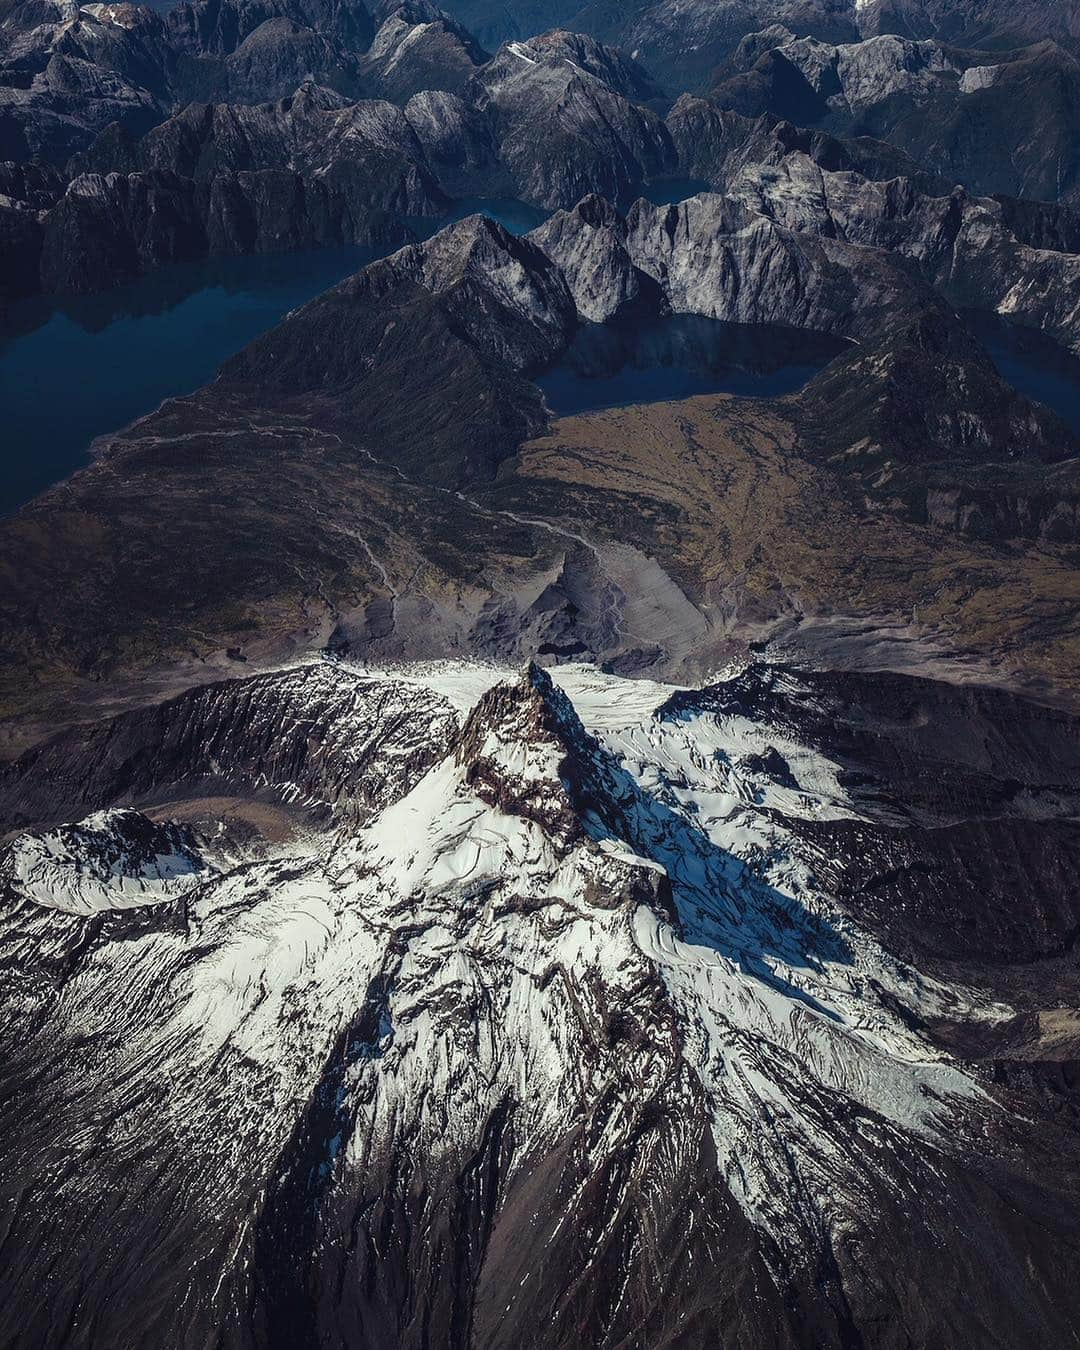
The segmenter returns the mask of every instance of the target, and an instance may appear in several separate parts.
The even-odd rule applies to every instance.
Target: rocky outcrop
[[[841,469],[870,495],[921,522],[943,525],[977,537],[996,539],[1020,537],[1066,542],[1071,539],[1076,499],[1075,462],[1049,476],[1043,465],[1078,459],[1080,446],[1076,436],[1052,413],[1016,393],[998,373],[985,351],[959,324],[938,312],[896,329],[879,343],[857,348],[809,383],[798,399],[808,454]]]
[[[1078,296],[1077,248],[1080,230],[1076,214],[1066,206],[1002,197],[980,197],[919,172],[910,162],[876,141],[840,140],[763,118],[751,123],[704,100],[686,99],[674,108],[667,122],[688,166],[716,185],[726,198],[788,229],[884,251],[916,263],[929,286],[960,308],[997,312],[1027,327],[1042,329],[1067,348],[1076,343]]]
[[[423,151],[426,162],[439,183],[451,197],[485,196],[512,197],[518,188],[510,169],[503,163],[496,131],[484,113],[463,98],[451,93],[426,91],[411,97],[405,108],[406,118]]]
[[[41,159],[60,164],[111,123],[118,122],[137,135],[160,120],[167,108],[173,59],[162,20],[145,7],[127,5],[92,5],[81,9],[71,0],[36,8],[15,7],[0,29],[0,157],[7,159]]]
[[[926,170],[978,193],[1017,195],[1046,200],[1075,201],[1078,191],[1078,164],[1069,129],[1080,76],[1080,65],[1071,53],[1050,40],[1014,52],[972,51],[889,35],[837,46],[795,36],[779,26],[745,40],[735,58],[736,74],[725,75],[712,92],[723,107],[751,117],[763,114],[890,141]]]
[[[728,198],[703,193],[675,206],[657,207],[645,201],[636,202],[626,217],[627,252],[635,264],[661,285],[672,310],[745,323],[777,323],[858,338],[879,331],[919,305],[935,305],[932,291],[901,263],[883,253],[826,236],[790,230]]]
[[[222,56],[235,52],[263,23],[282,18],[290,20],[355,52],[366,49],[374,35],[374,27],[368,8],[354,0],[204,0],[186,0],[170,11],[166,22],[171,39],[175,46],[196,56]]]
[[[631,307],[657,311],[663,303],[663,290],[652,277],[634,265],[627,246],[625,223],[612,206],[602,198],[588,196],[570,212],[559,212],[530,236],[557,264],[571,290],[579,316],[588,322],[603,323],[625,313]]]
[[[851,794],[859,819],[808,820],[793,826],[816,850],[821,868],[861,922],[869,923],[895,949],[918,961],[950,965],[987,962],[1005,989],[1004,969],[1049,960],[1071,949],[1080,919],[1067,883],[1080,839],[1072,814],[1080,765],[1068,715],[1029,704],[999,690],[957,687],[893,675],[784,672],[759,670],[703,694],[677,695],[660,714],[674,720],[708,713],[728,718],[765,717],[813,744],[842,766],[839,780]],[[1014,907],[1016,895],[1031,897],[1022,917]],[[986,739],[969,734],[979,724],[995,728]]]
[[[159,824],[135,810],[102,810],[73,825],[63,825],[55,829],[21,834],[8,850],[0,865],[0,881],[11,898],[65,914],[87,916],[104,912],[175,902],[193,887],[209,879],[214,870],[201,858],[193,831],[177,824]]]
[[[0,210],[13,258],[23,258],[26,270],[5,267],[4,276],[23,293],[97,291],[168,262],[343,244],[384,247],[411,237],[404,217],[429,215],[445,208],[446,200],[423,163],[423,152],[402,113],[388,102],[350,104],[328,91],[307,85],[286,101],[266,106],[194,105],[136,141],[114,126],[74,163],[75,175],[59,190],[63,180],[54,174],[45,194],[30,174],[10,172],[11,201]],[[348,144],[347,156],[334,148]]]
[[[489,58],[468,32],[426,0],[407,0],[407,3],[385,5],[381,24],[360,64],[360,75],[369,92],[403,105],[414,95],[425,91],[461,93],[476,72]]]
[[[602,323],[638,297],[655,308],[660,302],[671,311],[742,323],[781,324],[849,337],[875,333],[923,304],[932,307],[937,303],[931,288],[885,254],[828,237],[789,229],[725,196],[703,193],[672,206],[657,206],[639,199],[623,217],[606,204],[590,198],[568,213],[560,213],[531,235],[555,260],[568,278],[583,318]]]
[[[507,44],[474,79],[467,96],[491,124],[501,157],[515,184],[515,194],[540,206],[568,206],[591,190],[614,200],[626,200],[645,180],[674,170],[674,154],[661,119],[605,81],[609,74],[625,89],[640,85],[644,77],[615,55],[559,31],[526,41]]]
[[[182,800],[245,797],[284,804],[311,820],[359,820],[382,808],[419,781],[436,760],[436,744],[455,735],[458,723],[453,709],[419,690],[410,691],[320,663],[287,671],[207,685],[151,708],[62,734],[0,770],[0,818],[6,827],[70,820],[97,808],[149,807]]]
[[[862,136],[834,136],[817,128],[803,128],[765,113],[750,119],[726,108],[713,99],[683,95],[666,116],[666,125],[676,148],[680,170],[721,193],[747,171],[779,164],[797,152],[826,172],[852,172],[874,181],[885,181],[901,176],[928,194],[947,195],[953,184],[925,172],[911,157],[889,143]]]
[[[421,215],[438,195],[438,188],[423,171],[423,150],[402,111],[385,100],[351,102],[318,86],[305,84],[287,99],[253,107],[224,104],[194,104],[134,142],[117,132],[99,140],[77,163],[78,168],[98,170],[168,169],[188,177],[206,179],[225,171],[278,169],[287,164],[296,172],[333,181],[351,181],[356,191],[366,191],[369,200]]]
[[[266,398],[288,388],[291,397],[332,398],[340,410],[363,408],[368,434],[380,447],[380,455],[407,471],[445,483],[487,474],[524,437],[538,430],[545,420],[539,393],[523,375],[547,364],[564,348],[577,323],[573,299],[559,270],[533,242],[515,238],[486,217],[474,216],[447,228],[424,244],[412,245],[371,266],[290,316],[286,326],[254,343],[222,369],[223,385]],[[418,343],[428,353],[423,416],[414,402],[407,411],[400,400],[401,381],[417,359]]]
[[[957,1336],[992,1319],[994,1346],[1016,1350],[1030,1331],[1060,1341],[1073,1318],[1075,1135],[1021,1068],[1069,1046],[1038,1006],[1041,983],[1027,970],[1024,998],[1005,1004],[981,948],[950,973],[896,957],[830,864],[813,829],[856,832],[883,859],[881,812],[905,807],[978,813],[978,786],[996,765],[983,718],[1002,711],[920,681],[861,682],[850,714],[829,679],[761,668],[704,691],[638,685],[590,670],[517,676],[437,664],[361,681],[342,667],[323,670],[304,733],[339,749],[354,739],[361,706],[390,766],[399,734],[424,752],[426,772],[393,776],[374,811],[256,858],[231,856],[212,835],[191,848],[180,829],[125,810],[16,839],[0,865],[4,1101],[18,1100],[0,1134],[0,1186],[34,1186],[38,1204],[15,1207],[0,1319],[58,1347],[87,1315],[119,1350],[183,1332],[186,1345],[224,1323],[237,1345],[304,1344],[345,1323],[366,1342],[453,1347],[542,1338],[554,1350],[678,1336],[800,1346],[886,1345],[880,1326],[925,1325],[932,1289],[934,1324]],[[276,730],[293,746],[292,706],[257,701],[263,717],[221,724],[218,744],[232,766],[256,768]],[[1077,774],[1056,746],[1051,765],[1031,761],[1060,728],[1017,704],[1007,739],[1028,785]],[[45,849],[94,903],[67,907],[12,872]],[[901,869],[889,895],[897,934],[936,893],[939,877]],[[954,874],[981,840],[955,835]],[[585,1242],[600,1279],[576,1282]],[[60,1145],[78,1164],[56,1180],[52,1162]],[[847,758],[880,779],[863,795]],[[966,1040],[982,1063],[962,1062],[947,1044]],[[44,1252],[54,1276],[46,1292],[35,1274]],[[120,1279],[132,1259],[153,1282]],[[198,1261],[176,1261],[199,1231]],[[226,685],[212,701],[238,707]],[[707,1287],[690,1275],[708,1262]]]
[[[75,293],[98,291],[170,263],[352,243],[375,249],[404,242],[410,234],[399,216],[351,199],[325,182],[283,170],[263,169],[219,174],[203,182],[161,170],[123,174],[80,174],[68,184],[59,202],[38,217],[18,208],[5,214],[17,223],[28,220],[24,235],[8,246],[16,256],[21,253],[26,270],[11,279],[26,292]]]
[[[716,66],[725,64],[743,39],[773,25],[782,25],[793,34],[833,44],[853,44],[862,39],[899,34],[905,39],[934,39],[942,43],[1001,50],[1051,38],[1072,50],[1080,36],[1080,8],[1073,0],[1054,6],[1052,13],[1032,0],[1016,5],[1007,0],[962,0],[962,4],[947,0],[649,0],[629,6],[612,7],[574,0],[517,0],[496,4],[489,0],[446,0],[445,6],[490,46],[512,38],[522,38],[554,24],[582,32],[635,53],[671,92],[701,89]]]
[[[173,85],[175,103],[225,101],[242,104],[257,104],[268,100],[288,98],[304,83],[313,80],[350,98],[359,98],[366,90],[357,56],[323,35],[284,16],[267,19],[226,55],[191,57],[185,52],[180,53]]]

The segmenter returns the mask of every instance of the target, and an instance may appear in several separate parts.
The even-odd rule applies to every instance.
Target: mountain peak
[[[78,915],[166,902],[179,897],[214,873],[201,856],[193,832],[179,825],[155,822],[137,810],[113,808],[93,814],[78,823],[20,835],[10,846],[2,865],[15,894],[44,907]]]

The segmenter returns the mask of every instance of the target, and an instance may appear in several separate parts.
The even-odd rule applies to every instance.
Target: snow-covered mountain
[[[516,673],[446,662],[376,673],[326,661],[186,696],[153,712],[119,717],[96,744],[63,737],[34,759],[71,796],[80,752],[100,769],[92,792],[110,807],[73,826],[35,828],[14,837],[0,863],[4,1041],[0,1189],[7,1203],[1,1327],[4,1343],[131,1346],[583,1346],[889,1344],[881,1318],[921,1345],[932,1315],[943,1344],[986,1318],[987,1345],[1014,1345],[1021,1324],[1062,1345],[1072,1312],[1042,1284],[1077,1254],[1066,1207],[1016,1160],[1024,1125],[982,1068],[953,1054],[939,1028],[986,1040],[1010,1025],[1013,1011],[986,983],[898,958],[836,881],[844,859],[823,841],[853,834],[873,860],[890,830],[936,830],[926,804],[908,821],[887,720],[855,772],[858,713],[825,744],[835,714],[827,680],[754,666],[701,692],[618,678],[584,666]],[[943,799],[964,773],[968,815],[988,814],[994,748],[962,746],[938,699],[938,725]],[[1074,770],[1062,748],[1045,771],[1059,780]],[[908,682],[924,710],[938,697]]]

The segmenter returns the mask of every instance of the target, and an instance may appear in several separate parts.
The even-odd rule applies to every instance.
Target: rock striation
[[[917,916],[982,847],[979,813],[1002,800],[980,702],[924,681],[863,682],[852,709],[823,678],[763,667],[700,691],[622,680],[585,667],[521,675],[441,663],[363,678],[336,666],[301,681],[331,764],[354,743],[357,718],[381,739],[372,764],[409,756],[362,818],[240,854],[212,830],[198,841],[135,810],[104,809],[80,824],[20,834],[0,861],[5,1096],[20,1112],[0,1134],[0,1186],[33,1189],[39,1202],[16,1208],[0,1318],[52,1346],[89,1315],[118,1348],[167,1335],[188,1345],[225,1326],[226,1344],[268,1346],[333,1336],[462,1347],[544,1335],[545,1346],[614,1345],[632,1335],[761,1338],[782,1345],[882,1343],[880,1326],[994,1327],[990,1345],[1017,1347],[1029,1331],[1060,1340],[1074,1314],[1065,1273],[1075,1253],[1076,1140],[1040,1093],[1069,1037],[1038,1033],[1039,988],[1027,970],[1023,1000],[987,957],[999,929],[986,929],[960,970],[928,970]],[[845,839],[865,841],[858,867],[886,867],[933,835],[934,808],[965,817],[929,872],[914,857],[889,869],[889,943],[848,864]],[[1009,748],[1030,792],[1077,777],[1058,741],[1051,764],[1038,756],[1061,728],[1016,705]],[[218,724],[239,792],[266,792],[258,767],[266,729],[259,718]],[[927,721],[921,736],[865,730],[884,715]],[[79,1161],[57,1184],[50,1162],[60,1144]],[[53,753],[76,777],[80,748],[71,741]],[[967,1034],[982,1051],[962,1061],[948,1043]],[[1054,890],[1044,918],[1070,922]],[[54,1275],[47,1291],[36,1274],[44,1253]],[[150,1280],[119,1279],[135,1258]],[[274,694],[264,685],[257,704],[273,718]],[[1030,844],[1060,828],[1044,817]],[[910,933],[918,954],[896,955]]]

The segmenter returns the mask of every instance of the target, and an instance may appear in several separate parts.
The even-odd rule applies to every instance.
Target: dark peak
[[[777,716],[781,702],[808,692],[799,673],[786,664],[754,660],[731,678],[697,689],[678,690],[656,709],[653,715],[658,722],[689,720],[699,715],[738,716],[774,724],[785,718]]]
[[[277,106],[282,112],[304,114],[320,111],[335,111],[348,107],[352,101],[343,95],[317,82],[311,77],[302,82],[291,96],[284,97]]]
[[[470,713],[457,744],[454,760],[465,769],[465,781],[482,799],[503,812],[535,821],[559,848],[566,850],[582,842],[586,834],[566,787],[568,764],[591,742],[568,699],[542,668],[533,663],[517,682],[496,685],[486,693]]]
[[[928,355],[955,359],[959,356],[968,357],[984,356],[983,350],[968,330],[941,309],[933,309],[920,312],[898,330],[897,336],[900,341],[909,343],[918,350]]]
[[[1064,460],[1080,453],[1076,438],[1054,412],[1018,393],[1002,376],[976,335],[944,306],[923,309],[896,323],[875,343],[853,346],[812,380],[798,397],[810,455],[845,465],[845,473],[858,474],[869,490],[896,502],[917,519],[925,518],[928,475],[929,466],[948,466],[949,483],[960,465],[1007,465]]]
[[[487,738],[491,736],[506,744],[515,743],[547,746],[561,753],[590,740],[570,700],[554,683],[548,671],[532,661],[516,683],[501,683],[488,690],[472,710],[463,728],[456,752],[457,763],[468,763],[480,755]]]
[[[457,278],[472,265],[482,266],[507,255],[519,261],[534,251],[530,246],[523,248],[522,243],[499,223],[488,216],[477,213],[450,224],[416,248],[422,260],[428,287],[437,293]]]
[[[596,228],[625,227],[625,221],[611,202],[596,193],[590,193],[576,204],[569,214],[579,219],[583,223]]]
[[[997,62],[1008,63],[1029,62],[1035,64],[1046,64],[1075,69],[1080,62],[1075,54],[1064,47],[1054,38],[1049,37],[1007,53],[962,53],[966,57],[977,56],[980,64]]]
[[[691,112],[705,110],[721,111],[712,100],[697,94],[682,92],[674,102],[668,115],[672,117],[684,116]]]
[[[780,23],[774,23],[762,29],[744,36],[738,44],[730,59],[730,69],[745,70],[753,66],[762,55],[769,51],[796,41],[796,34]]]
[[[489,53],[482,48],[468,29],[454,19],[452,15],[427,0],[387,0],[373,10],[373,17],[379,28],[373,47],[378,47],[384,28],[404,25],[410,29],[422,26],[436,28],[462,46],[473,65],[480,65],[489,59]]]
[[[680,230],[689,237],[700,231],[730,233],[745,227],[752,219],[764,219],[741,202],[716,192],[703,192],[679,202],[657,205],[644,198],[638,198],[626,212],[626,229],[632,235],[636,229],[658,223],[669,235]]]
[[[486,241],[500,248],[512,250],[516,241],[515,236],[499,222],[487,214],[478,212],[464,218],[446,227],[442,234],[463,242],[470,241],[477,243]]]
[[[557,211],[545,222],[529,233],[528,239],[536,241],[544,250],[549,250],[568,235],[574,239],[585,226],[595,230],[610,230],[624,240],[628,221],[607,198],[595,193],[591,193],[580,199],[572,208]]]
[[[546,253],[532,240],[515,236],[489,217],[475,214],[449,226],[418,247],[412,262],[418,261],[424,287],[437,296],[455,288],[462,280],[480,284],[502,311],[508,323],[524,324],[533,335],[528,344],[530,350],[541,334],[543,350],[532,352],[532,357],[549,359],[551,343],[561,344],[574,315],[573,300],[564,278]],[[483,346],[486,334],[499,342],[506,336],[489,332],[491,320],[471,312],[461,317]],[[509,261],[518,269],[518,288],[507,288],[502,270]]]
[[[185,0],[168,13],[166,21],[175,43],[197,55],[227,55],[235,51],[246,38],[270,18],[285,18],[356,51],[365,49],[373,36],[373,24],[367,8],[357,0]]]
[[[869,136],[835,136],[820,129],[800,126],[785,118],[773,122],[771,114],[762,114],[756,122],[755,154],[764,161],[770,141],[774,154],[781,157],[792,152],[804,154],[824,170],[831,172],[851,171],[873,180],[908,179],[904,189],[910,193],[922,192],[929,195],[948,196],[952,191],[964,196],[962,188],[954,187],[951,181],[927,172],[900,148]]]
[[[662,92],[645,69],[638,62],[618,48],[608,46],[585,34],[557,28],[522,41],[508,42],[500,48],[492,63],[501,68],[532,65],[551,68],[569,65],[577,74],[597,80],[622,96],[641,101],[662,97]]]
[[[401,17],[406,23],[415,24],[438,21],[449,18],[444,12],[426,0],[383,0],[383,2],[374,6],[371,12],[374,20],[380,24],[393,17]]]

